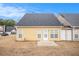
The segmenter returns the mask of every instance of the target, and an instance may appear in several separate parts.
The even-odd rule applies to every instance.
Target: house
[[[15,33],[16,33],[16,28],[13,26],[6,26],[6,28],[5,32],[10,35],[10,34]]]
[[[9,36],[11,34],[15,34],[16,32],[16,28],[13,26],[5,26],[7,27],[3,26],[0,26],[0,34],[3,34],[1,33],[6,32]]]
[[[73,40],[79,40],[79,14],[61,14],[57,15],[53,14],[42,14],[38,13],[40,14],[25,14],[22,18],[17,24],[16,29],[17,27],[17,33],[16,40],[19,41],[55,41],[68,40],[72,41]]]
[[[3,30],[3,26],[0,26],[0,34],[2,34]]]
[[[4,31],[3,30],[3,26],[0,26],[0,32]]]

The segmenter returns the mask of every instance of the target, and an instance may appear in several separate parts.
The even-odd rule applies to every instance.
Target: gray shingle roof
[[[17,24],[17,26],[62,26],[62,25],[59,21],[55,16],[54,14],[42,14],[38,13],[40,14],[25,14],[22,18]]]
[[[69,14],[60,14],[73,26],[79,26],[79,14],[76,14],[73,13]]]

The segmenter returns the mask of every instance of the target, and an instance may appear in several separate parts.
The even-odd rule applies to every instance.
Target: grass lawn
[[[36,43],[37,42],[17,42],[15,41],[16,37],[14,36],[9,36],[1,37],[0,35],[0,55],[5,56],[21,56],[19,55],[26,56],[79,56],[79,42],[74,42],[64,41],[56,42],[59,46],[56,47],[52,46],[46,46],[48,47],[44,46],[46,47],[41,46],[37,46]]]

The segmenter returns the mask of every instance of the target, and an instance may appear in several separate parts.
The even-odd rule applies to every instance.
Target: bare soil
[[[38,46],[37,47],[36,42],[18,42],[14,39],[16,39],[15,35],[10,35],[12,36],[0,36],[0,55],[3,56],[79,56],[79,42],[77,41],[62,41],[56,42],[59,46],[54,47],[56,46]]]

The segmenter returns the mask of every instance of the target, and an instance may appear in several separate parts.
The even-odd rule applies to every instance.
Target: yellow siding
[[[49,36],[48,40],[54,40],[50,38],[50,30],[61,30],[63,28],[61,27],[46,27],[48,28],[44,27],[46,28],[40,27],[36,28],[38,27],[31,27],[33,28],[29,27],[17,27],[17,31],[20,30],[22,31],[22,35],[24,40],[29,40],[33,41],[38,40],[36,36],[38,31],[43,30],[48,30],[48,36]],[[55,39],[56,40],[60,40],[60,36],[59,38]],[[59,34],[59,32],[57,33]],[[60,35],[58,35],[58,36],[59,36]]]

